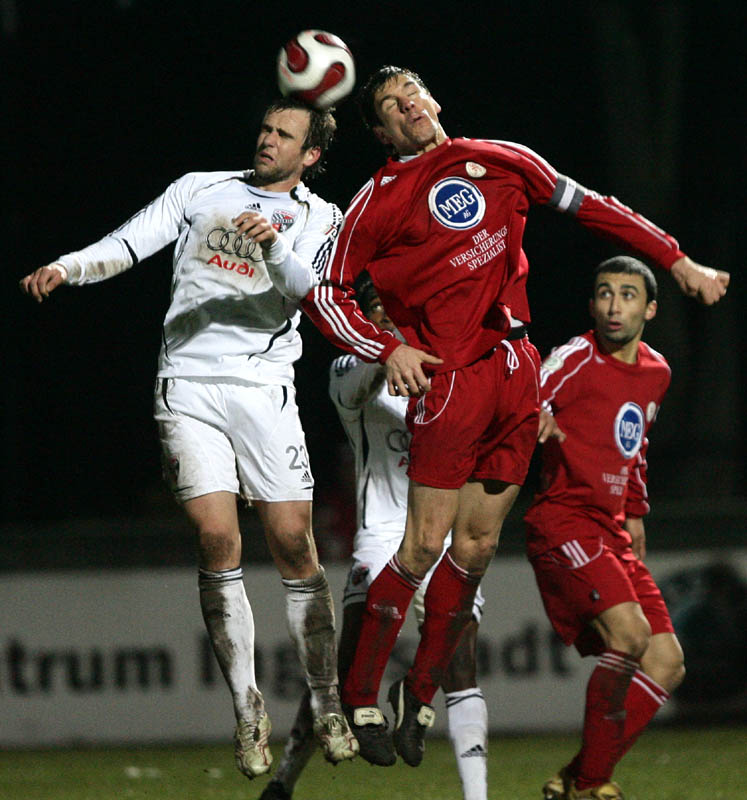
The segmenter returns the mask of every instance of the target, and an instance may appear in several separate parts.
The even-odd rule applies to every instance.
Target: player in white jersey
[[[357,524],[351,567],[343,596],[343,624],[339,648],[338,670],[342,681],[350,666],[358,640],[368,587],[399,547],[405,529],[408,484],[407,471],[410,434],[404,421],[408,398],[391,396],[387,389],[385,369],[381,364],[364,362],[351,355],[344,355],[331,364],[329,392],[354,452],[355,463]],[[454,748],[465,800],[487,800],[487,706],[476,681],[476,637],[484,600],[478,589],[473,608],[472,618],[466,627],[442,685],[446,702],[449,734]],[[259,800],[290,800],[295,784],[315,748],[307,695],[302,701],[281,761],[274,775]],[[356,298],[366,317],[385,330],[395,331],[370,279],[364,272],[356,283]],[[418,623],[422,623],[424,596],[431,570],[413,600]]]
[[[355,756],[358,747],[341,710],[337,687],[334,611],[328,583],[318,559],[311,527],[312,478],[295,400],[293,364],[301,354],[299,302],[315,284],[343,219],[338,208],[310,192],[300,179],[319,170],[336,127],[333,116],[287,99],[272,103],[263,117],[251,171],[188,173],[111,234],[80,251],[71,253],[21,279],[21,290],[40,302],[61,284],[77,286],[111,278],[175,241],[171,302],[165,316],[155,396],[155,415],[162,447],[165,477],[197,532],[200,602],[208,634],[232,695],[237,725],[234,739],[237,767],[250,778],[268,772],[272,759],[268,743],[271,727],[254,674],[254,620],[243,584],[237,494],[255,505],[287,594],[287,622],[310,688],[314,731],[328,760],[334,763]]]

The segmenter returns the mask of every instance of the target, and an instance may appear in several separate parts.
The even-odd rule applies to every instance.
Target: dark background
[[[695,261],[733,271],[731,292],[716,308],[704,309],[680,296],[670,278],[660,270],[660,312],[644,338],[669,358],[674,381],[651,438],[650,487],[654,508],[648,533],[653,548],[742,543],[745,524],[744,386],[745,292],[736,248],[745,220],[745,4],[741,2],[545,2],[451,3],[444,5],[250,3],[224,0],[172,3],[138,0],[44,3],[3,0],[0,4],[2,32],[3,209],[3,376],[0,568],[190,562],[192,545],[176,507],[163,486],[151,407],[161,322],[168,303],[171,253],[168,248],[120,278],[79,289],[61,289],[40,307],[19,294],[16,282],[35,268],[102,237],[187,171],[248,168],[261,112],[274,92],[275,55],[281,44],[302,28],[321,28],[340,35],[353,51],[361,79],[385,62],[411,67],[420,73],[443,108],[441,119],[448,134],[513,140],[531,146],[560,171],[603,194],[613,194],[676,236]],[[538,208],[531,214],[524,245],[531,263],[532,339],[543,353],[589,327],[586,302],[591,267],[617,251],[565,217]],[[350,502],[350,458],[325,386],[329,362],[338,352],[304,319],[305,354],[297,366],[298,397],[316,480],[315,528],[324,557],[345,556],[354,524]],[[384,157],[361,125],[352,100],[338,108],[339,137],[330,154],[328,172],[311,187],[343,208]],[[505,549],[521,549],[520,516],[536,480],[536,463],[505,532]],[[265,555],[259,535],[244,548],[249,559]],[[256,533],[254,516],[248,511],[243,524]]]

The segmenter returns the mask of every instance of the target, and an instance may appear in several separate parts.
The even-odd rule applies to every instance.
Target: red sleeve
[[[579,222],[600,236],[613,242],[664,269],[669,269],[675,261],[684,255],[675,239],[641,215],[633,211],[614,197],[603,197],[595,192],[584,190],[584,197],[576,216]]]
[[[647,491],[647,462],[646,458],[648,445],[648,439],[644,438],[641,448],[636,456],[628,477],[627,492],[625,504],[625,516],[639,518],[645,516],[650,510]]]
[[[514,166],[522,175],[529,199],[533,203],[545,205],[560,212],[570,214],[595,234],[665,269],[669,269],[674,262],[684,255],[675,239],[643,216],[628,207],[612,196],[603,196],[576,183],[573,179],[557,173],[553,167],[530,148],[510,142],[499,142],[501,146],[509,153]]]
[[[333,344],[367,362],[378,361],[384,363],[392,351],[401,344],[391,333],[380,329],[366,318],[354,298],[353,283],[358,274],[365,269],[376,250],[376,239],[367,230],[369,226],[366,212],[374,187],[373,178],[354,197],[346,213],[344,223],[323,273],[320,284],[313,289],[302,302],[303,309],[318,328]]]

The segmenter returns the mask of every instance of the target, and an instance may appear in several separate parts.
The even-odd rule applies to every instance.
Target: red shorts
[[[575,644],[581,655],[599,654],[604,649],[601,637],[587,623],[606,609],[625,602],[639,603],[653,633],[674,633],[669,613],[661,593],[644,563],[635,557],[630,549],[620,554],[604,545],[600,537],[571,540],[532,559],[536,580],[547,615],[554,629],[567,645]]]
[[[430,390],[420,398],[410,398],[406,420],[412,436],[408,477],[421,484],[437,488],[458,489],[470,479],[491,479],[521,485],[526,476],[538,432],[539,405],[537,376],[540,360],[535,348],[526,336],[513,341],[504,341],[493,351],[472,364],[457,370],[433,375]]]

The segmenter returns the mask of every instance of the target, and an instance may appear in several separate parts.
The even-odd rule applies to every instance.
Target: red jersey
[[[627,364],[599,350],[593,330],[555,349],[540,367],[540,399],[553,413],[560,429],[568,436],[563,443],[552,437],[543,445],[541,488],[526,514],[528,554],[532,557],[572,539],[577,532],[579,517],[592,520],[601,527],[604,543],[617,550],[630,546],[630,536],[621,526],[627,516],[641,517],[649,511],[646,488],[646,468],[647,434],[670,383],[671,371],[664,357],[643,342],[639,343],[636,364]]]
[[[353,280],[365,268],[370,273],[387,312],[409,344],[444,359],[435,371],[449,371],[474,362],[506,337],[511,317],[522,322],[531,321],[525,287],[529,267],[521,244],[530,205],[544,205],[573,216],[586,227],[665,269],[683,255],[674,239],[612,197],[602,197],[562,175],[531,149],[514,143],[484,140],[448,139],[433,150],[408,160],[389,160],[354,197],[319,286],[306,297],[303,308],[330,341],[365,360],[384,362],[400,342],[365,319],[352,297]]]

